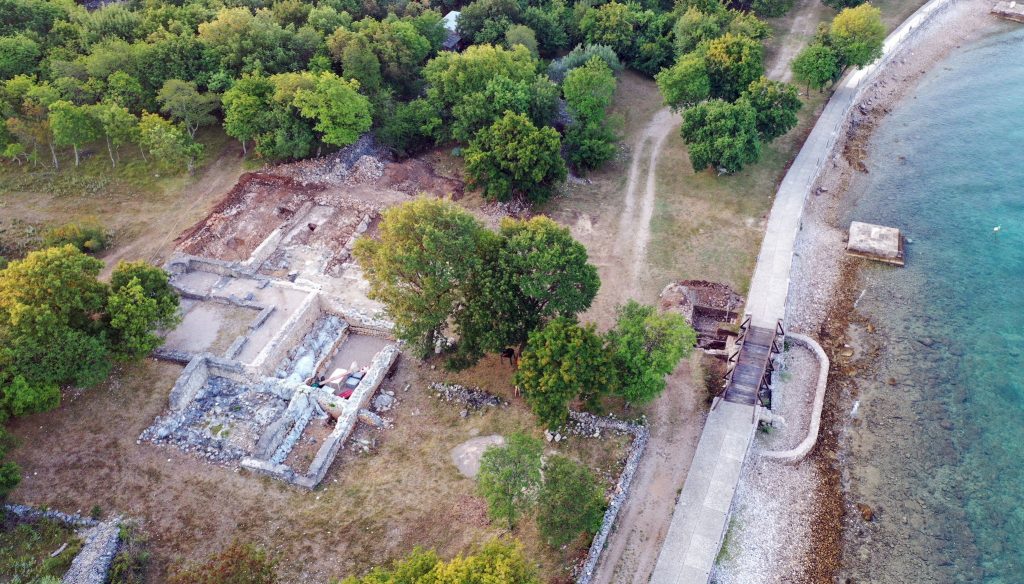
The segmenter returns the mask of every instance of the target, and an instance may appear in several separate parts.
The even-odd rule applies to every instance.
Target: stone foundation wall
[[[570,411],[570,426],[574,425],[573,431],[587,435],[593,435],[591,428],[632,435],[633,439],[628,452],[625,465],[616,484],[615,493],[608,505],[601,526],[593,540],[586,560],[576,577],[576,584],[590,584],[595,572],[606,543],[620,510],[627,500],[632,481],[646,448],[649,437],[649,430],[644,426],[608,417],[600,417],[587,413]]]

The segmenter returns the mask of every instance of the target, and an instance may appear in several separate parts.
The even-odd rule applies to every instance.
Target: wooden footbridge
[[[767,408],[771,408],[771,376],[774,370],[773,358],[783,348],[778,344],[785,333],[779,320],[774,328],[769,328],[751,325],[751,317],[747,316],[740,329],[736,344],[737,348],[729,359],[729,368],[725,375],[723,397],[725,401],[751,405],[758,404]]]

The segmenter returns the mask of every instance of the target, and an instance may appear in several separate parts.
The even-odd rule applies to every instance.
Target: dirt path
[[[243,159],[239,156],[240,148],[233,144],[221,152],[217,159],[206,166],[201,175],[195,181],[183,188],[166,209],[162,209],[152,216],[143,218],[147,224],[147,231],[126,244],[118,247],[102,258],[107,265],[102,275],[107,276],[120,260],[130,261],[143,259],[150,261],[163,260],[170,251],[174,238],[188,226],[205,216],[218,199],[230,190],[244,171]]]
[[[629,266],[631,278],[629,282],[630,288],[638,288],[641,275],[640,271],[646,264],[646,251],[651,232],[650,224],[653,216],[656,191],[656,167],[665,139],[681,124],[681,116],[667,108],[663,108],[656,113],[640,135],[634,147],[635,155],[631,163],[622,211],[620,216],[615,250],[620,257],[621,265]],[[642,198],[638,198],[641,171],[645,177]]]
[[[793,59],[813,37],[817,29],[818,23],[823,21],[831,11],[819,0],[798,0],[791,12],[784,18],[790,21],[787,33],[782,36],[780,45],[775,49],[766,66],[766,76],[770,79],[787,82],[791,81],[792,75],[790,64]]]

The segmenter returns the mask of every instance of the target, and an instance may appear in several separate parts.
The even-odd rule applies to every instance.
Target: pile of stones
[[[463,417],[467,416],[470,410],[479,411],[488,407],[505,407],[510,404],[499,397],[477,388],[469,388],[456,384],[432,383],[430,389],[437,398],[449,403],[456,403],[465,405],[466,409],[462,410]]]

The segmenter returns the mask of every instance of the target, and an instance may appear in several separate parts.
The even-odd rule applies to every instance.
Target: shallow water
[[[856,307],[877,326],[877,333],[863,337],[883,349],[871,373],[856,379],[859,407],[850,435],[849,484],[854,501],[870,505],[877,512],[873,524],[856,523],[849,531],[846,576],[857,582],[980,582],[1006,584],[1024,583],[1024,101],[1024,26],[1000,23],[992,33],[941,62],[875,131],[867,165],[871,173],[856,180],[845,219],[900,227],[909,239],[907,267],[901,269],[866,263],[862,275],[866,292]]]

